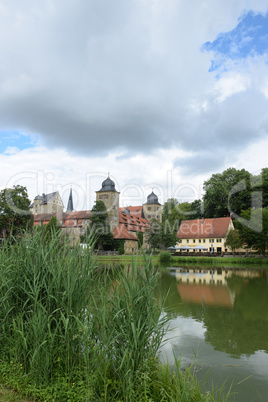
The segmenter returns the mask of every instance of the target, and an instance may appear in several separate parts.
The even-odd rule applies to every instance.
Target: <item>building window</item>
[[[205,241],[207,240],[203,239],[203,243],[205,243]]]
[[[151,207],[148,207],[148,211],[151,211]]]
[[[199,243],[201,243],[201,239],[199,239]]]
[[[193,243],[195,243],[195,239],[193,239]]]
[[[187,239],[187,243],[189,243],[189,239]]]

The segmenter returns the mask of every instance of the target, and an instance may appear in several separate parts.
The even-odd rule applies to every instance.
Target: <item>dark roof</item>
[[[35,200],[39,200],[42,202],[39,204],[43,205],[48,203],[54,196],[58,194],[58,192],[52,192],[54,193],[46,194],[43,193],[42,196],[38,195],[35,198]]]
[[[161,205],[158,200],[158,198],[156,194],[154,194],[153,190],[152,192],[149,196],[148,194],[147,201],[145,204],[156,204]]]
[[[117,192],[115,188],[115,184],[113,180],[109,179],[111,178],[109,176],[107,179],[102,182],[102,188],[98,191],[96,192],[103,192],[110,191]]]
[[[72,191],[72,187],[70,190],[70,194],[69,196],[67,208],[66,212],[70,212],[68,211],[72,212],[74,209],[73,204]]]
[[[225,217],[221,218],[211,218],[191,220],[186,220],[182,221],[176,236],[181,239],[185,239],[212,238],[223,238],[226,236],[227,232],[231,219],[230,217]]]

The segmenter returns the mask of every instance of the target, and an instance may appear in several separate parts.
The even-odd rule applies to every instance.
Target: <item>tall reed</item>
[[[158,354],[167,326],[167,318],[162,315],[162,303],[155,300],[155,293],[158,277],[150,257],[144,256],[143,266],[139,268],[137,259],[133,259],[130,267],[107,271],[98,269],[90,248],[82,251],[78,246],[73,249],[57,232],[47,239],[42,230],[31,233],[27,233],[20,239],[13,239],[13,244],[6,243],[0,252],[0,376],[7,383],[42,400],[68,401],[150,401],[177,401],[182,396],[189,396],[189,400],[203,400],[200,389],[190,376],[181,375],[178,366],[175,375],[159,363]]]
[[[52,236],[50,242],[45,242],[41,231],[32,235],[27,233],[20,241],[16,241],[13,245],[6,244],[0,254],[0,270],[1,274],[0,297],[1,306],[0,317],[1,330],[0,337],[1,352],[5,354],[10,360],[15,361],[22,365],[26,372],[35,372],[34,378],[38,381],[47,381],[61,368],[62,372],[71,373],[76,367],[79,351],[81,347],[79,335],[83,320],[83,316],[90,299],[95,264],[88,251],[82,258],[77,247],[72,253],[68,243],[63,246],[59,235]]]
[[[100,339],[105,351],[107,369],[117,385],[117,392],[113,396],[118,397],[120,393],[124,396],[124,400],[134,400],[133,396],[142,383],[144,393],[152,389],[152,374],[158,366],[158,354],[166,329],[167,319],[162,315],[162,306],[155,301],[155,290],[158,280],[158,274],[155,270],[150,257],[144,256],[144,264],[142,268],[138,267],[137,260],[133,260],[130,267],[118,273],[108,293],[104,294],[102,305],[106,307],[100,311]]]

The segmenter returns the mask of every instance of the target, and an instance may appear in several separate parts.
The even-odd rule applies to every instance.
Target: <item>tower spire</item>
[[[72,212],[74,210],[73,203],[72,191],[72,187],[71,186],[70,193],[68,201],[67,210],[65,211],[69,212]]]

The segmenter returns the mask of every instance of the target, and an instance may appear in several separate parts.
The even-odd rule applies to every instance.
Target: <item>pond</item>
[[[181,366],[185,367],[195,362],[198,379],[204,383],[208,381],[209,387],[213,381],[214,386],[221,386],[226,380],[226,389],[232,384],[232,391],[236,393],[234,401],[268,401],[268,271],[255,269],[230,268],[230,267],[205,268],[194,266],[171,267],[161,274],[158,291],[160,296],[168,293],[164,307],[165,311],[170,317],[170,330],[167,335],[168,340],[162,348],[162,359],[172,365],[174,361],[173,353],[177,358],[181,358]]]

